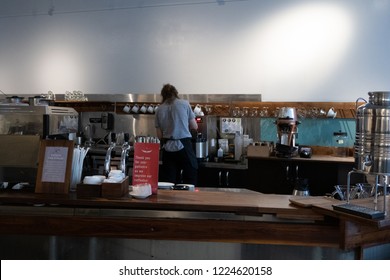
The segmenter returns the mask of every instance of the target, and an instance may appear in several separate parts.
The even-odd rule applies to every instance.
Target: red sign
[[[150,184],[152,188],[152,194],[157,194],[158,184],[159,158],[159,154],[160,144],[156,143],[134,143],[134,155],[133,174],[132,185],[141,184]]]

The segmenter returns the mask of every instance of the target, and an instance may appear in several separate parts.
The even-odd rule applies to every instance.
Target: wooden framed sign
[[[69,192],[71,175],[73,154],[74,142],[69,140],[41,140],[39,152],[39,161],[37,177],[35,189],[35,193],[48,193],[65,194]]]

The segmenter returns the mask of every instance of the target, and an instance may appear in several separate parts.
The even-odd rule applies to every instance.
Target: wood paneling
[[[334,247],[338,247],[339,241],[339,233],[336,225],[317,225],[313,224],[256,222],[252,221],[231,221],[221,220],[177,219],[139,218],[99,217],[76,217],[60,216],[56,217],[42,216],[8,216],[0,215],[1,234],[10,234],[54,235],[63,236],[90,236],[99,237],[145,239],[168,240],[203,241],[212,242],[228,242],[262,244],[277,244]]]

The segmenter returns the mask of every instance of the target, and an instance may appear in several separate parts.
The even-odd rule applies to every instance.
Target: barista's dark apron
[[[196,155],[193,148],[192,143],[192,138],[182,138],[184,139],[180,139],[184,147],[185,148],[183,148],[193,168],[198,169],[198,162],[196,158]]]
[[[187,159],[190,163],[193,168],[198,169],[198,163],[192,144],[192,138],[184,138],[180,139],[177,140],[180,140],[184,147],[183,149],[176,152],[172,152],[164,151],[166,153],[183,153],[185,154]],[[161,140],[164,145],[168,140],[175,140],[173,139],[168,139],[165,138]]]
[[[182,150],[169,152],[164,149],[162,151],[162,165],[159,172],[159,178],[161,181],[177,183],[197,184],[197,180],[198,166],[197,159],[192,147],[191,138],[186,139],[180,139],[183,146]]]

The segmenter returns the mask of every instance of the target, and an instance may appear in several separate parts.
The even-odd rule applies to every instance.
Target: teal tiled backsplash
[[[326,146],[330,147],[335,146],[341,146],[336,144],[336,140],[333,134],[335,132],[346,132],[347,136],[344,140],[344,147],[353,147],[355,139],[356,127],[356,123],[355,119],[331,119],[327,118],[313,119],[300,119],[299,121],[301,122],[298,126],[298,136],[296,140],[296,144],[307,146]],[[277,142],[277,132],[275,122],[276,118],[262,118],[260,121],[260,141],[270,141]]]

